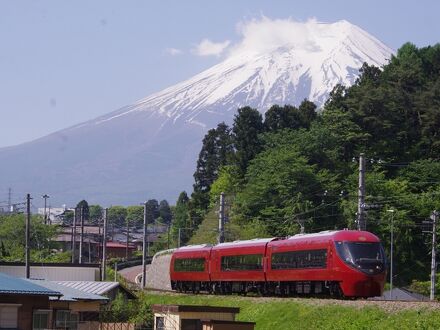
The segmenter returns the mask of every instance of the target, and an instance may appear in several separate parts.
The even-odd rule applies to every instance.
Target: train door
[[[327,253],[327,273],[330,278],[327,280],[334,280],[333,276],[334,272],[334,262],[335,252],[333,247],[333,243],[331,240],[328,242]]]

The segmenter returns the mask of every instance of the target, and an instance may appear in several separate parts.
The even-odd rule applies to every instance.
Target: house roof
[[[68,287],[92,294],[102,295],[107,293],[120,285],[118,282],[108,282],[88,281],[57,281],[56,283],[65,287]]]
[[[86,292],[99,295],[105,295],[115,288],[119,288],[123,292],[124,292],[128,299],[137,299],[136,295],[122,285],[118,282],[109,282],[87,281],[57,281],[57,283],[64,286],[69,287]]]
[[[203,312],[226,313],[231,313],[238,314],[241,308],[235,307],[209,306],[193,305],[159,305],[155,304],[151,306],[153,312],[158,313],[165,313],[172,312],[170,313],[189,312],[199,312],[203,313]]]
[[[51,289],[38,285],[27,280],[10,276],[0,272],[0,294],[26,295],[32,295],[51,296],[58,297],[62,295],[59,291]]]
[[[126,244],[118,243],[120,242],[108,241],[110,242],[106,242],[106,247],[109,248],[117,248],[126,249]],[[128,248],[130,249],[134,249],[137,248],[133,245],[129,243]]]
[[[108,298],[97,294],[87,292],[70,287],[59,284],[55,281],[41,280],[27,280],[32,283],[36,284],[51,290],[55,290],[61,293],[63,295],[58,299],[61,301],[108,301]]]

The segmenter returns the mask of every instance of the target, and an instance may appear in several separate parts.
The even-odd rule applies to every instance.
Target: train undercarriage
[[[344,297],[339,282],[329,281],[318,281],[262,282],[247,282],[243,281],[231,282],[227,281],[217,282],[178,281],[177,281],[171,281],[172,289],[178,292],[192,293],[196,294],[202,292],[206,292],[212,294],[220,294],[224,295],[231,294],[241,294],[245,295],[249,293],[253,293],[263,296],[314,296],[318,295],[329,296],[338,298]]]

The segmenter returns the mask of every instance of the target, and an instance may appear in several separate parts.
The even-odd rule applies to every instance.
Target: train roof
[[[175,252],[191,250],[197,249],[197,250],[206,248],[210,248],[213,246],[210,244],[200,244],[196,245],[191,245],[183,246],[175,250]]]
[[[276,238],[255,238],[257,239],[243,240],[239,240],[231,242],[221,243],[214,246],[213,249],[220,249],[224,248],[235,247],[253,245],[264,245],[273,240],[278,239]]]
[[[304,234],[299,234],[289,237],[285,240],[303,240],[314,239],[327,238],[331,238],[335,240],[361,240],[376,241],[380,241],[375,235],[371,233],[366,231],[348,230],[334,230],[332,231],[324,231],[316,233]]]

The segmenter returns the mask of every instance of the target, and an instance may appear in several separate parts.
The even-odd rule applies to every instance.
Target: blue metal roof
[[[61,296],[61,293],[33,283],[24,279],[12,277],[3,273],[0,273],[0,294],[29,295],[57,296]]]

